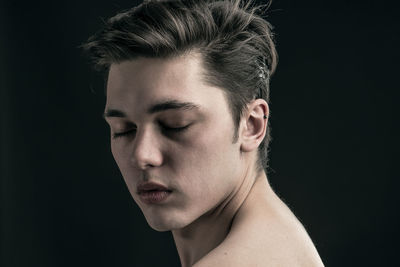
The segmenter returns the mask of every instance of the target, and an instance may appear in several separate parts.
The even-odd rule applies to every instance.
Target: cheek
[[[172,168],[174,169],[174,173],[178,174],[179,184],[182,185],[184,191],[189,190],[193,198],[203,198],[208,195],[210,201],[216,201],[212,198],[218,197],[222,193],[229,191],[232,187],[235,179],[235,175],[238,165],[237,158],[235,152],[237,148],[232,142],[232,130],[228,125],[224,128],[220,125],[216,131],[216,127],[209,127],[205,128],[189,138],[186,143],[177,149],[171,157]]]
[[[121,140],[113,141],[112,139],[111,144],[111,152],[119,168],[126,169],[130,163],[130,159],[131,155],[129,152],[130,143],[125,141],[122,138]]]
[[[113,143],[111,143],[111,152],[116,163],[127,185],[129,190],[131,190],[133,185],[132,186],[128,178],[129,177],[134,177],[133,169],[129,167],[129,156],[125,153],[127,153],[125,149],[121,149],[121,144]]]
[[[122,152],[118,147],[112,140],[111,143],[111,152],[115,161],[119,168],[120,170],[123,165],[122,158]]]

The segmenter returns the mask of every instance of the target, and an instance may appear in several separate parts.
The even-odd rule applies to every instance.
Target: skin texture
[[[105,117],[110,126],[111,136],[116,133],[129,133],[111,140],[112,153],[133,198],[142,211],[149,225],[157,231],[172,231],[182,266],[268,266],[269,261],[273,266],[323,266],[317,252],[304,229],[287,207],[274,193],[268,183],[265,173],[256,173],[255,165],[258,147],[266,133],[267,119],[262,118],[269,113],[268,104],[260,98],[248,104],[248,109],[240,123],[238,140],[233,144],[234,125],[223,90],[207,85],[203,80],[201,58],[196,53],[170,59],[156,59],[142,58],[111,65],[107,87],[106,113],[112,109],[121,111],[124,115]],[[157,204],[146,204],[141,201],[136,189],[137,184],[144,181],[152,181],[165,186],[173,192],[164,202]],[[147,112],[150,107],[167,101],[191,102],[198,108],[187,109],[170,109],[153,113]],[[184,131],[177,131],[168,129],[188,126]]]

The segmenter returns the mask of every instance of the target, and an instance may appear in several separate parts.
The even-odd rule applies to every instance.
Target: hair
[[[270,76],[274,73],[278,59],[275,47],[271,24],[262,18],[262,12],[269,8],[271,2],[265,5],[254,5],[253,1],[248,1],[246,5],[240,0],[145,0],[142,4],[113,16],[106,21],[103,29],[91,36],[86,43],[81,46],[90,54],[96,70],[105,71],[106,79],[111,64],[142,57],[155,58],[173,58],[192,52],[200,53],[205,74],[205,80],[209,85],[218,87],[225,91],[235,128],[233,142],[237,141],[239,124],[248,103],[257,98],[263,98],[269,105]],[[258,171],[266,170],[268,166],[268,149],[271,139],[271,127],[268,119],[266,136],[259,146],[256,166]]]

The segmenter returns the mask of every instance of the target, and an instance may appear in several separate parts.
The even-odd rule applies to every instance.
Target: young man
[[[92,55],[96,65],[107,72],[107,98],[104,116],[111,129],[111,147],[112,153],[133,198],[141,209],[149,225],[157,231],[172,231],[182,266],[324,266],[311,240],[301,224],[283,202],[278,198],[269,185],[265,171],[267,164],[267,151],[270,138],[268,122],[269,78],[276,68],[277,57],[272,37],[271,26],[248,5],[244,6],[238,1],[154,1],[147,1],[135,8],[110,18],[103,30],[92,36],[84,46]]]

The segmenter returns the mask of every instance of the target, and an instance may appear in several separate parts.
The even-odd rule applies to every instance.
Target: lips
[[[146,193],[150,191],[166,191],[170,192],[173,191],[169,189],[163,185],[152,182],[143,182],[145,183],[140,183],[137,187],[137,193],[139,194]]]
[[[163,203],[165,203],[171,194],[172,190],[168,189],[166,186],[152,182],[143,182],[145,183],[140,183],[137,188],[137,192],[139,195],[141,202],[148,205],[160,205]]]

